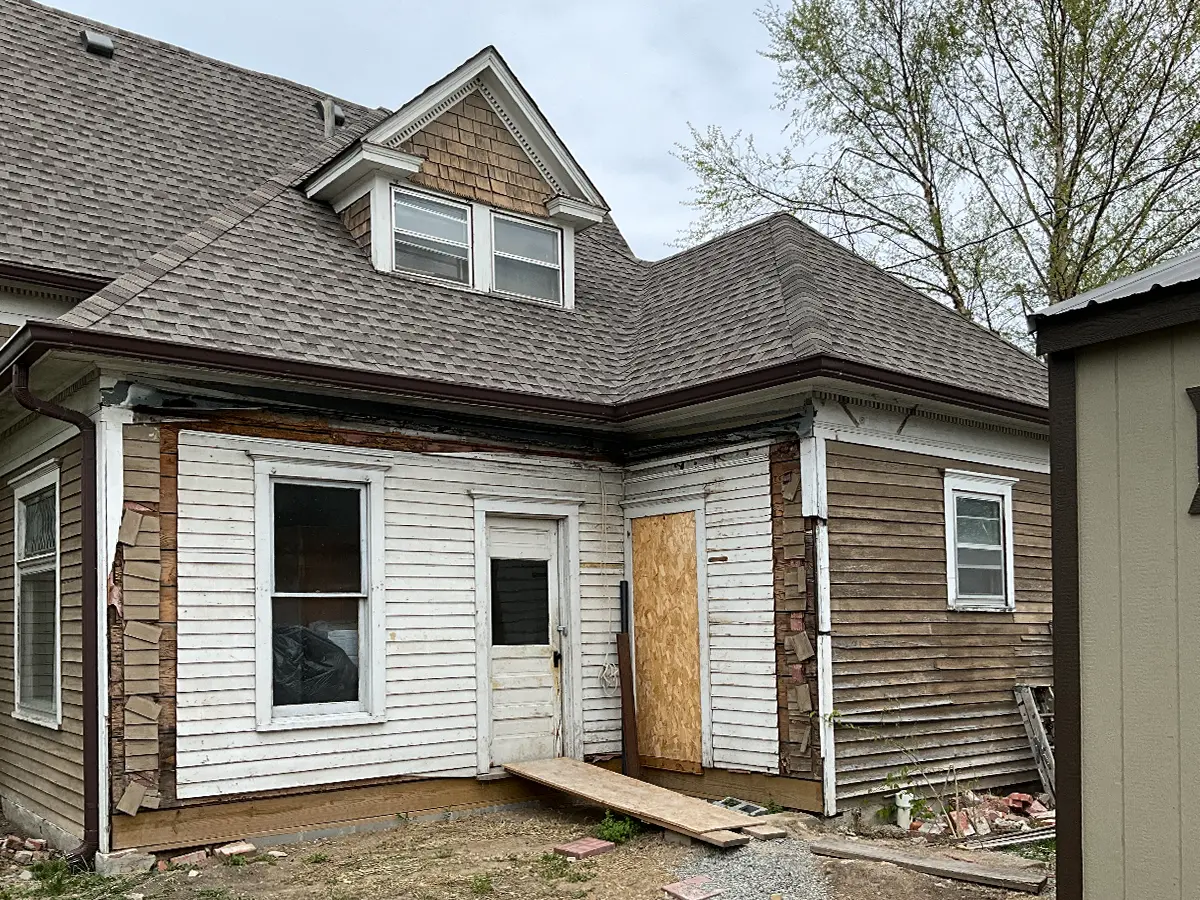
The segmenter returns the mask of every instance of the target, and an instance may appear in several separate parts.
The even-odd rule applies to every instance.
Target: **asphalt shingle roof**
[[[105,332],[555,398],[603,403],[636,401],[821,355],[1025,404],[1046,406],[1046,373],[1041,363],[788,216],[774,216],[658,262],[637,260],[610,219],[577,235],[576,306],[566,310],[440,286],[403,275],[378,273],[330,208],[305,198],[298,186],[304,175],[383,115],[345,102],[349,126],[328,142],[311,104],[321,94],[118,31],[115,60],[96,60],[78,48],[80,19],[17,0],[0,0],[20,21],[0,24],[14,76],[25,80],[16,93],[38,97],[36,109],[18,106],[21,122],[39,121],[18,147],[0,149],[0,204],[20,195],[0,227],[0,259],[121,278],[62,318],[64,322]],[[89,141],[104,150],[102,161],[84,160],[68,182],[62,179],[69,160],[83,158]],[[127,56],[122,74],[99,69]],[[53,65],[33,66],[30,54],[43,54]],[[87,188],[93,204],[78,202]],[[25,62],[12,60],[18,44]]]

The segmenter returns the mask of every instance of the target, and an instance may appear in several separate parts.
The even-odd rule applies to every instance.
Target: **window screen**
[[[562,303],[562,277],[560,255],[560,231],[501,217],[494,216],[494,286],[497,291],[558,303]]]
[[[56,487],[49,486],[18,500],[17,595],[17,671],[19,683],[19,709],[53,717],[57,712],[57,665],[56,654],[58,623],[58,516]]]
[[[359,668],[365,586],[365,545],[363,539],[364,491],[359,487],[276,482],[273,486],[274,591],[272,601],[274,705],[281,706],[358,701],[360,692]]]
[[[549,595],[548,564],[545,560],[491,559],[492,620],[493,645],[549,645]]]
[[[1004,538],[1003,507],[1000,499],[955,495],[955,510],[957,589],[959,598],[1006,601],[1006,571],[1004,553]]]
[[[470,232],[467,208],[456,204],[440,202],[424,196],[398,191],[394,195],[394,234],[395,238],[394,265],[396,270],[414,272],[465,284],[470,284]]]

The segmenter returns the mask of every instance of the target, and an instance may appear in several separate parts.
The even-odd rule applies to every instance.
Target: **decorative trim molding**
[[[394,135],[385,141],[384,145],[393,148],[397,148],[415,134],[423,129],[469,95],[482,87],[481,80],[477,77],[467,82],[440,101],[431,107]]]
[[[487,85],[479,81],[478,88],[479,92],[486,100],[530,159],[538,169],[544,180],[560,194],[567,194],[566,190],[518,128],[510,115]]]

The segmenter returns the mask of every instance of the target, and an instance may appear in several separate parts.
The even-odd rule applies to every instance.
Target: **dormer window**
[[[493,213],[493,286],[496,291],[560,304],[562,299],[561,233],[559,229],[536,225]]]
[[[426,275],[466,285],[471,283],[470,206],[437,200],[422,194],[396,189],[394,193],[394,233],[395,239],[394,264],[395,270]]]

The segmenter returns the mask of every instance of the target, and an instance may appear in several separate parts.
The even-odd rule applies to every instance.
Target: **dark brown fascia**
[[[12,363],[19,360],[29,364],[51,350],[77,351],[277,378],[289,378],[325,386],[487,406],[500,409],[553,415],[598,425],[617,425],[640,418],[815,377],[832,378],[1040,424],[1049,422],[1046,407],[997,397],[826,356],[813,357],[642,399],[613,404],[565,399],[296,361],[285,360],[72,327],[50,322],[28,322],[0,350],[0,389],[7,384]]]
[[[90,296],[110,284],[110,279],[48,268],[0,262],[0,278],[45,286]]]
[[[1037,351],[1041,356],[1200,321],[1200,282],[1190,281],[1092,305],[1055,315],[1034,315],[1030,317],[1031,328],[1036,329]]]

